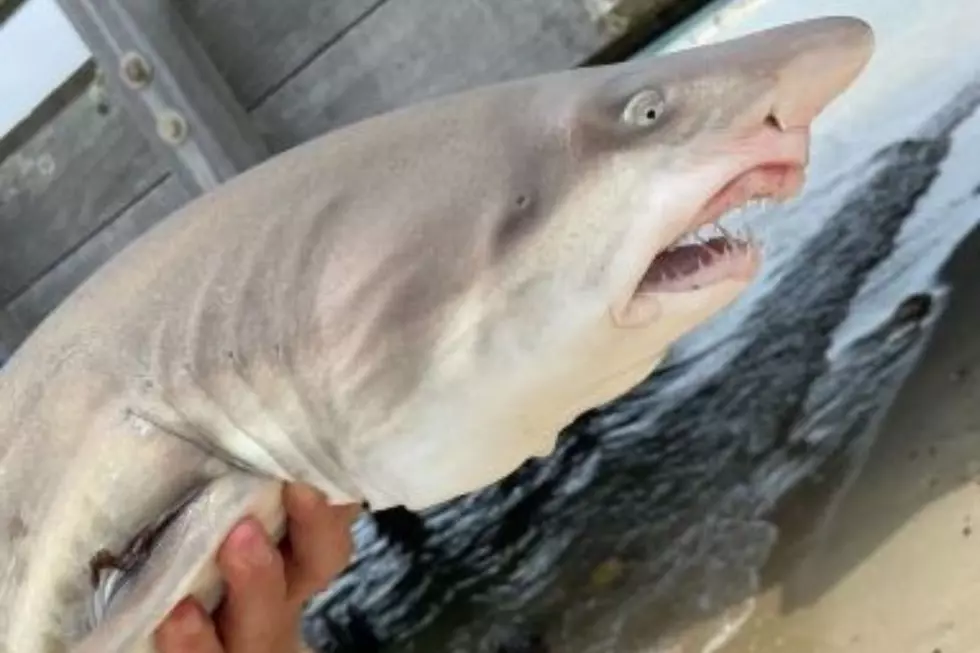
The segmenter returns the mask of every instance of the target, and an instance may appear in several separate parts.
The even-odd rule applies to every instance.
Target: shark
[[[0,372],[0,653],[141,653],[153,650],[152,633],[177,603],[189,595],[214,610],[223,591],[214,556],[225,535],[248,514],[279,538],[283,533],[282,485],[301,480],[326,494],[333,503],[420,510],[494,483],[531,458],[549,455],[562,428],[581,413],[622,395],[649,375],[674,343],[729,306],[757,278],[763,262],[760,245],[748,234],[731,234],[719,221],[750,202],[790,200],[804,185],[813,121],[860,76],[874,50],[873,30],[861,19],[830,15],[669,54],[506,81],[431,98],[339,128],[278,154],[178,209],[112,257],[48,315]]]

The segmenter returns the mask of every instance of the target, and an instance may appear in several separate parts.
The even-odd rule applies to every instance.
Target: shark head
[[[540,131],[560,135],[564,153],[535,173],[550,180],[546,190],[523,202],[541,202],[537,214],[495,270],[497,283],[511,290],[506,310],[495,323],[500,337],[534,344],[513,357],[514,370],[530,377],[560,361],[582,361],[568,394],[558,400],[578,409],[617,397],[645,377],[671,344],[726,308],[750,285],[761,267],[761,250],[751,237],[735,237],[718,224],[724,216],[751,204],[788,201],[803,187],[809,152],[811,123],[861,73],[873,51],[872,29],[859,19],[833,17],[807,21],[669,55],[571,73],[543,81],[523,110],[551,126]],[[555,389],[569,385],[568,370],[560,363],[547,385]]]
[[[736,238],[717,226],[722,217],[749,204],[786,201],[801,190],[809,154],[810,127],[815,117],[857,77],[872,52],[872,32],[866,24],[856,19],[830,18],[800,23],[701,48],[598,71],[586,94],[573,100],[568,132],[571,149],[581,171],[574,188],[563,200],[552,225],[574,226],[574,234],[549,240],[566,244],[585,229],[592,233],[592,247],[579,264],[607,300],[610,329],[621,343],[633,337],[650,338],[659,350],[726,306],[744,290],[759,270],[760,253],[753,241]]]
[[[329,357],[336,396],[357,417],[348,423],[358,439],[349,461],[372,503],[421,508],[497,481],[530,457],[548,454],[559,432],[580,413],[614,399],[644,379],[673,343],[731,304],[752,282],[761,264],[757,247],[714,226],[725,214],[755,200],[785,200],[800,191],[808,158],[811,121],[864,69],[874,46],[870,27],[856,18],[824,18],[790,25],[709,46],[614,65],[573,70],[482,88],[401,112],[352,130],[334,142],[334,153],[361,138],[384,138],[386,157],[375,193],[366,188],[361,201],[383,201],[376,212],[388,219],[357,222],[341,289],[335,281],[322,310],[341,345]],[[379,168],[351,150],[347,165],[378,178]],[[392,208],[412,212],[406,219],[391,219]],[[335,319],[344,312],[357,317],[345,322]]]

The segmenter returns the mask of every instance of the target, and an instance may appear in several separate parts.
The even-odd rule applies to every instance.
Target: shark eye
[[[650,127],[659,121],[665,110],[665,101],[662,94],[654,90],[645,90],[638,93],[631,98],[624,109],[623,118],[627,123],[640,127]]]

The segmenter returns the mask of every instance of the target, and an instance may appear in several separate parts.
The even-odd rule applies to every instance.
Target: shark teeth
[[[686,245],[702,245],[716,238],[724,238],[729,244],[756,245],[757,241],[751,231],[749,226],[744,223],[734,228],[734,232],[727,229],[720,224],[721,218],[734,219],[742,217],[746,212],[760,210],[764,211],[783,203],[783,198],[768,196],[755,196],[738,205],[732,207],[714,220],[684,234],[671,245],[667,250]]]
[[[744,274],[746,266],[751,266],[752,255],[750,246],[729,233],[727,236],[711,238],[703,244],[681,245],[661,252],[651,264],[639,286],[638,292],[681,292],[699,289],[725,279]],[[723,228],[717,227],[720,234],[728,234]]]
[[[686,234],[680,238],[667,249],[670,250],[689,245],[705,245],[713,241],[722,240],[729,249],[736,246],[755,245],[756,239],[747,225],[740,225],[731,231],[718,223],[711,223]]]
[[[729,200],[714,203],[702,218],[703,222],[683,235],[657,255],[649,266],[637,289],[636,293],[653,292],[669,293],[697,290],[725,279],[750,275],[755,265],[755,251],[760,244],[745,220],[739,220],[740,224],[730,228],[720,224],[721,219],[737,219],[747,211],[766,210],[787,199],[781,196],[756,196],[740,202],[732,200],[737,194],[729,192]]]

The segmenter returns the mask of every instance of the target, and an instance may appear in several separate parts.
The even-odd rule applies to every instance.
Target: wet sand
[[[900,653],[904,652],[945,653],[980,650],[980,478],[980,288],[980,233],[978,229],[960,246],[942,274],[952,288],[950,302],[930,346],[884,422],[863,472],[845,497],[819,547],[807,557],[802,572],[758,599],[751,617],[723,649],[726,653],[774,652],[815,653]]]

